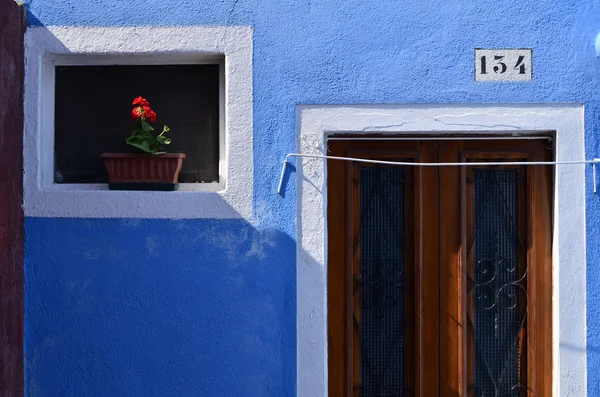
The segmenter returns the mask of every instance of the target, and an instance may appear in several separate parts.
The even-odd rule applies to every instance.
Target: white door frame
[[[356,134],[375,133],[396,135],[422,133],[437,135],[452,133],[469,134],[491,134],[508,133],[516,135],[537,134],[541,132],[556,132],[555,151],[557,161],[584,160],[584,110],[582,105],[522,104],[502,105],[384,105],[362,106],[298,106],[297,111],[299,153],[325,155],[327,136],[335,133]],[[556,165],[553,246],[553,309],[555,314],[553,318],[553,387],[557,396],[575,395],[585,397],[587,393],[586,310],[585,170],[588,165]],[[326,161],[322,159],[297,158],[297,395],[303,397],[327,397],[327,196]]]

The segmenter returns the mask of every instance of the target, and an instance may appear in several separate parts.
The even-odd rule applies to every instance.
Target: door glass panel
[[[527,315],[526,259],[521,241],[523,211],[520,207],[524,172],[516,168],[481,168],[472,170],[472,216],[472,222],[469,282],[468,305],[470,351],[474,368],[474,391],[471,384],[469,395],[480,397],[518,396],[526,391],[524,377],[526,373],[525,331]]]
[[[396,167],[360,167],[360,267],[359,274],[355,273],[354,302],[360,302],[360,311],[355,310],[355,339],[357,332],[360,343],[360,393],[360,397],[405,396],[405,377],[406,373],[405,356],[406,302],[405,298],[406,278],[405,268],[407,253],[406,222],[405,169]]]

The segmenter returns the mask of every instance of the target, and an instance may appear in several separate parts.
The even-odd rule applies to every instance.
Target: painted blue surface
[[[296,149],[296,104],[569,102],[585,104],[586,157],[600,156],[600,62],[593,47],[600,28],[600,3],[594,0],[404,0],[359,1],[355,0],[225,0],[221,1],[179,0],[29,0],[28,5],[30,25],[126,26],[137,25],[251,25],[254,29],[254,220],[243,221],[166,221],[26,219],[26,269],[26,343],[28,396],[114,396],[118,395],[295,396],[295,189],[290,183],[284,200],[274,195],[283,155]],[[600,201],[587,188],[588,327],[588,395],[600,397]],[[473,52],[475,47],[532,47],[534,51],[534,81],[526,83],[474,83],[473,78]],[[256,246],[265,256],[249,254]]]
[[[274,231],[259,231],[243,221],[218,221],[92,220],[31,218],[26,221],[28,248],[26,272],[27,333],[26,381],[28,396],[289,396],[295,393],[295,296],[294,243],[288,235]]]

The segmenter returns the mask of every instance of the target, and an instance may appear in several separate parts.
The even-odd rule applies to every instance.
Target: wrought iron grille
[[[361,215],[360,238],[360,276],[355,275],[355,294],[360,293],[360,321],[354,317],[360,336],[361,397],[405,397],[405,301],[404,297],[405,285],[405,169],[394,167],[360,167],[360,211]]]
[[[519,233],[519,186],[522,175],[518,169],[502,169],[481,168],[473,170],[474,201],[473,210],[474,223],[473,240],[471,246],[473,250],[473,288],[469,293],[474,302],[474,312],[469,311],[469,318],[474,329],[475,357],[475,397],[492,397],[519,396],[527,387],[522,383],[521,366],[522,361],[520,344],[527,317],[526,304],[527,296],[525,283],[527,274],[526,264],[520,263],[520,255],[523,246]]]

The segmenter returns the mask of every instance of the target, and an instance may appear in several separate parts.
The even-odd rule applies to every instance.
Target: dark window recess
[[[171,130],[168,135],[173,141],[164,148],[169,153],[181,152],[186,154],[179,180],[183,183],[219,181],[219,65],[213,64],[198,65],[104,66],[56,66],[55,109],[55,183],[107,183],[107,175],[100,155],[104,152],[135,152],[135,148],[126,144],[125,140],[131,133],[133,122],[130,116],[133,98],[140,95],[149,100],[158,117],[154,127],[158,130],[167,124]]]

